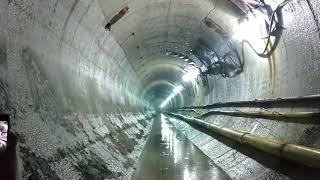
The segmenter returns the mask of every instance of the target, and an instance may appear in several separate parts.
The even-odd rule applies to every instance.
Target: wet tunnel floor
[[[156,116],[154,120],[153,126],[139,161],[138,167],[133,177],[134,180],[206,180],[221,180],[230,179],[226,173],[218,167],[201,151],[188,140],[181,132],[174,128],[166,116],[161,114]]]

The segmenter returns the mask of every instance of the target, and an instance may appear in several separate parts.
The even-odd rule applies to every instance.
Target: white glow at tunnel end
[[[180,85],[178,86],[173,89],[173,93],[169,96],[166,98],[166,100],[161,103],[160,108],[164,108],[175,96],[181,92],[184,88],[182,85]]]
[[[180,86],[177,86],[173,89],[173,93],[169,96],[161,103],[160,107],[161,109],[165,107],[174,97],[182,91],[183,91],[184,87],[182,85],[178,85]],[[197,78],[197,77],[200,73],[198,69],[197,68],[193,68],[191,69],[190,69],[187,73],[183,75],[182,80],[185,82],[193,81],[193,80]]]

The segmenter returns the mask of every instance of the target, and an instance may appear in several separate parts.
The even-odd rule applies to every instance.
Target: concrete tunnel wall
[[[134,64],[145,63],[132,61],[134,56],[128,56],[123,49],[130,49],[131,42],[127,45],[120,46],[118,42],[123,42],[128,36],[120,37],[104,30],[103,26],[107,23],[105,7],[96,0],[54,1],[31,0],[25,1],[10,1],[2,0],[0,6],[0,36],[1,42],[0,59],[0,98],[0,110],[12,113],[12,128],[19,138],[19,153],[22,163],[22,178],[43,179],[118,179],[123,178],[130,179],[135,164],[141,152],[150,128],[152,112],[143,111],[144,107],[149,107],[148,103],[140,99],[139,93],[142,89]],[[207,96],[196,97],[198,104],[206,104],[221,101],[229,101],[284,97],[318,94],[320,86],[319,77],[319,28],[315,17],[319,17],[319,11],[311,12],[307,1],[292,1],[283,13],[285,17],[292,17],[284,21],[285,30],[274,56],[269,59],[261,59],[253,53],[251,49],[245,46],[245,69],[241,75],[231,79],[225,79],[213,76],[208,80],[213,89]],[[233,150],[221,143],[181,122],[173,120],[174,124],[206,154],[234,179],[286,179],[286,176],[267,168],[249,157]],[[236,130],[242,130],[290,142],[316,147],[320,147],[319,134],[319,126],[279,122],[257,119],[234,118],[222,116],[205,119],[209,122]],[[308,1],[316,11],[320,5],[318,1]],[[158,47],[150,46],[148,52],[154,53]],[[131,29],[122,28],[124,32],[130,33]],[[109,10],[109,14],[115,13]]]
[[[285,29],[274,55],[269,58],[261,58],[254,53],[250,47],[245,44],[244,48],[245,52],[245,61],[244,72],[235,78],[227,79],[215,76],[211,77],[209,81],[213,89],[208,95],[204,97],[200,104],[204,105],[219,102],[262,99],[301,96],[319,94],[320,90],[319,52],[320,46],[319,42],[320,38],[318,20],[313,17],[319,18],[319,1],[310,1],[311,8],[317,11],[312,12],[307,1],[294,1],[283,10],[284,24]],[[180,121],[174,120],[175,126],[179,129],[197,146],[219,166],[227,172],[233,179],[290,179],[289,177],[279,172],[266,167],[257,161],[199,131]],[[218,126],[246,132],[280,140],[284,142],[304,145],[310,147],[320,148],[320,125],[293,123],[255,118],[254,119],[219,115],[206,118],[205,120]],[[320,108],[297,108],[289,107],[287,108],[276,108],[266,110],[287,111],[316,111]],[[266,111],[262,108],[221,108],[221,110],[235,110],[233,109]],[[189,115],[195,115],[187,113]]]
[[[19,137],[19,152],[23,179],[109,179],[130,178],[135,163],[140,154],[150,129],[151,119],[151,112],[142,111],[148,104],[139,99],[138,93],[141,89],[137,76],[126,59],[123,51],[109,32],[104,31],[104,17],[97,1],[39,1],[35,0],[23,1],[11,1],[3,0],[0,4],[1,27],[0,96],[0,112],[11,112],[12,131]]]

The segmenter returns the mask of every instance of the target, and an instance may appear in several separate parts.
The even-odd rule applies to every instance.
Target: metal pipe
[[[248,132],[242,132],[216,126],[216,125],[211,124],[199,119],[187,117],[182,115],[168,112],[165,113],[171,116],[177,118],[189,124],[193,125],[197,125],[204,129],[213,133],[227,138],[238,143],[249,146],[264,152],[289,160],[309,166],[314,167],[320,168],[320,149],[311,148],[303,146],[292,144],[284,143],[280,141],[265,137],[252,134]]]
[[[200,106],[194,106],[179,108],[173,108],[169,110],[182,109],[211,109],[225,107],[263,107],[267,108],[268,107],[275,107],[288,106],[289,102],[291,105],[298,106],[310,106],[315,105],[320,108],[320,95],[311,95],[309,96],[291,97],[287,98],[267,99],[263,100],[243,101],[224,102],[220,102],[208,105]]]
[[[318,112],[275,112],[277,111],[270,112],[266,112],[248,111],[209,111],[197,117],[198,118],[204,118],[208,117],[212,115],[223,115],[239,117],[254,118],[262,118],[278,120],[281,119],[295,119],[300,118],[297,120],[295,120],[295,122],[299,122],[304,123],[302,122],[307,122],[306,119],[311,119],[307,121],[309,121],[313,123],[319,123],[320,121],[316,118],[320,118],[320,113]]]

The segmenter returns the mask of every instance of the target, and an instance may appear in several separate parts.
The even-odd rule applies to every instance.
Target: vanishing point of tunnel
[[[320,1],[316,0],[0,0],[0,180],[218,180],[285,180],[289,179],[314,180],[320,179]]]

